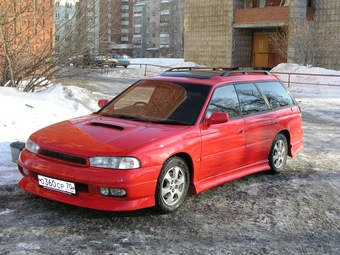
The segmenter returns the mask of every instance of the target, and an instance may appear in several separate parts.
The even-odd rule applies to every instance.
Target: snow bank
[[[323,68],[313,67],[308,67],[302,66],[295,64],[280,64],[271,70],[271,72],[278,72],[280,77],[282,81],[286,82],[290,81],[291,85],[293,86],[297,84],[304,85],[330,85],[328,86],[336,85],[340,85],[340,71],[331,70]],[[295,73],[297,74],[287,75],[280,73],[280,72],[287,73]]]
[[[17,141],[25,142],[31,133],[41,128],[57,122],[79,116],[86,115],[99,108],[89,92],[81,88],[72,86],[70,87],[65,87],[60,84],[56,84],[42,91],[34,93],[27,93],[19,91],[14,88],[10,88],[0,87],[0,154],[0,171],[1,177],[0,184],[16,182],[21,177],[17,169],[16,164],[12,162],[10,144]]]

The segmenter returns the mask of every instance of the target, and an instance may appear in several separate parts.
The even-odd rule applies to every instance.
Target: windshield
[[[205,86],[193,84],[174,83],[165,81],[155,81],[149,80],[147,81],[141,81],[132,86],[112,101],[99,112],[100,115],[122,118],[134,120],[161,123],[191,125],[195,123],[205,101],[210,88],[209,86]]]

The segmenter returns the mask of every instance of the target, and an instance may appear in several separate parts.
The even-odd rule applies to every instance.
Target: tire
[[[286,163],[288,151],[287,139],[284,135],[280,133],[275,138],[272,145],[269,156],[269,164],[271,168],[270,173],[273,174],[277,174],[283,171],[284,168]]]
[[[155,197],[156,207],[157,210],[162,213],[170,213],[174,211],[181,206],[184,202],[187,196],[189,187],[189,172],[188,167],[183,159],[175,156],[167,160],[164,164],[158,178]]]

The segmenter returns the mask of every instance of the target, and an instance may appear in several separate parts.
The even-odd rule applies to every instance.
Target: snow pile
[[[18,141],[25,142],[31,133],[39,129],[54,123],[71,118],[89,114],[95,109],[99,108],[96,104],[90,93],[78,87],[64,87],[60,84],[56,84],[42,91],[35,93],[27,93],[11,88],[0,87],[0,106],[1,110],[0,115],[0,167],[1,179],[0,183],[10,183],[18,180],[20,176],[16,168],[16,164],[12,162],[10,143]]]
[[[271,72],[278,72],[280,77],[282,81],[286,82],[290,81],[292,85],[296,84],[307,85],[331,85],[329,86],[336,85],[340,85],[340,71],[331,70],[323,68],[313,67],[309,67],[301,66],[297,64],[280,64],[271,70]],[[298,73],[293,75],[286,75],[281,73]]]

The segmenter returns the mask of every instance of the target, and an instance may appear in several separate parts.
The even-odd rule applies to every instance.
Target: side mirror
[[[225,123],[229,121],[229,117],[228,113],[222,112],[215,112],[209,117],[204,119],[204,125],[209,126],[214,124],[218,124]]]
[[[105,99],[101,99],[98,101],[98,105],[101,109],[102,108],[106,105],[107,105],[109,101]]]

